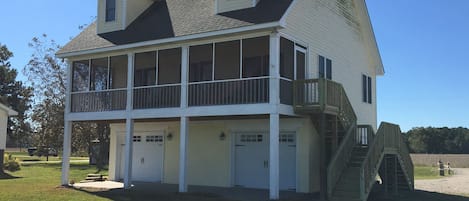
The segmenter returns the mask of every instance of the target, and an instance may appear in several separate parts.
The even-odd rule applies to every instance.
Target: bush
[[[4,154],[4,162],[3,166],[4,170],[11,171],[9,172],[14,172],[20,170],[20,165],[18,161],[14,160],[12,156],[7,154]]]

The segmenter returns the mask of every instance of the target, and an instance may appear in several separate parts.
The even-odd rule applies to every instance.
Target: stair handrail
[[[407,141],[404,137],[403,135],[399,135],[399,141],[400,141],[399,146],[398,152],[400,157],[399,157],[402,161],[403,163],[402,168],[404,172],[404,174],[406,174],[408,178],[408,183],[411,190],[415,189],[414,188],[414,165],[410,156],[410,154]],[[399,134],[401,133],[400,128],[399,130]]]
[[[332,194],[335,186],[339,180],[348,163],[350,160],[352,151],[356,143],[355,137],[356,133],[357,118],[352,106],[349,100],[345,90],[343,86],[339,83],[328,80],[322,79],[319,83],[324,85],[323,90],[328,93],[322,97],[326,98],[324,99],[325,106],[330,105],[338,108],[338,117],[344,127],[347,131],[338,148],[332,157],[328,165],[327,170],[327,186],[328,196],[330,197]]]
[[[363,162],[360,167],[361,171],[360,175],[361,181],[361,190],[360,194],[364,200],[368,195],[371,190],[374,181],[374,177],[377,173],[379,169],[379,163],[382,158],[384,154],[385,142],[385,138],[390,128],[391,124],[384,122],[382,122],[373,140],[369,143],[368,147],[368,151]]]

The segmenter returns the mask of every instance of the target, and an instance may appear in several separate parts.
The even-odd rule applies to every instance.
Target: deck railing
[[[189,106],[197,106],[220,105],[245,104],[269,103],[269,77],[256,77],[254,78],[247,78],[232,80],[227,80],[213,81],[189,83],[189,98],[188,100]]]
[[[181,88],[181,84],[171,84],[167,85],[151,86],[144,87],[140,87],[134,88],[134,109],[142,109],[161,108],[165,108],[180,107]]]
[[[126,106],[126,99],[127,95],[126,93],[126,89],[111,89],[113,90],[98,91],[76,92],[71,92],[71,112],[99,112],[108,111],[125,110]]]
[[[294,88],[293,103],[295,111],[303,112],[318,111],[323,112],[327,110],[336,112],[339,120],[346,132],[337,150],[329,162],[327,169],[327,184],[328,194],[331,195],[335,186],[339,180],[342,172],[344,171],[351,157],[352,151],[356,144],[356,122],[357,118],[352,106],[342,85],[336,82],[324,79],[311,79],[307,80],[298,80],[294,81]]]
[[[401,166],[408,180],[412,190],[413,188],[413,164],[410,158],[407,145],[401,133],[399,126],[394,124],[383,122],[380,126],[372,142],[370,142],[368,152],[363,163],[361,167],[361,186],[362,194],[363,198],[366,198],[371,190],[375,181],[375,176],[379,169],[380,161],[384,155],[384,150],[386,149],[393,150],[397,152],[399,157],[402,161]]]

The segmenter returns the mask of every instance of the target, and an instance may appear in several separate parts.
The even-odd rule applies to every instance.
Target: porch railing
[[[169,85],[154,86],[140,87],[134,88],[134,109],[140,109],[161,108],[165,108],[180,107],[181,99],[180,101],[181,93],[181,84],[171,84]]]
[[[111,89],[113,90],[98,91],[76,92],[72,92],[71,97],[71,112],[99,112],[108,111],[125,110],[126,106],[126,99],[127,95],[126,93],[126,89]]]
[[[226,80],[202,82],[190,83],[188,88],[189,94],[189,98],[188,102],[189,106],[197,106],[220,105],[245,104],[264,103],[269,103],[269,77],[256,77],[254,78],[248,78],[233,80]]]

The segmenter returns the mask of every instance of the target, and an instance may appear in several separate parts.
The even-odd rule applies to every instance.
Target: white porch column
[[[72,67],[73,63],[69,61],[67,61],[67,80],[68,80],[66,88],[65,104],[64,119],[64,129],[63,150],[62,163],[61,184],[64,185],[68,185],[69,183],[70,156],[71,152],[72,125],[72,122],[67,120],[67,118],[71,111],[71,92],[72,74],[73,70]]]
[[[189,119],[185,116],[180,117],[180,140],[179,171],[179,192],[188,192],[187,181],[187,153],[188,129]],[[188,107],[188,76],[189,60],[188,62],[189,54],[189,46],[182,46],[181,62],[182,66],[181,71],[181,108],[183,109]]]
[[[124,170],[124,188],[129,189],[132,184],[132,163],[133,141],[133,132],[134,122],[132,118],[133,102],[133,88],[134,78],[133,74],[134,62],[134,54],[129,52],[128,57],[128,61],[127,84],[127,90],[126,113],[126,120],[125,149],[125,156],[124,163],[125,161]]]
[[[269,198],[273,200],[279,199],[279,130],[280,130],[279,126],[280,122],[278,109],[280,102],[280,67],[279,65],[280,61],[279,57],[280,53],[280,38],[279,33],[275,32],[270,35],[270,88],[269,92],[270,96],[270,101],[269,102],[272,107],[272,111],[270,115],[270,133],[269,140],[270,138],[269,149],[269,176],[270,180],[269,187]]]
[[[63,150],[62,163],[62,167],[61,184],[65,186],[69,184],[69,176],[70,162],[71,144],[72,126],[72,122],[70,121],[65,120],[64,125],[64,131]]]

